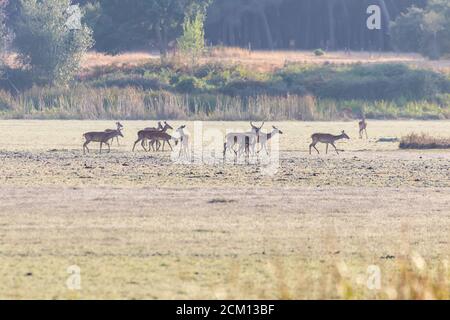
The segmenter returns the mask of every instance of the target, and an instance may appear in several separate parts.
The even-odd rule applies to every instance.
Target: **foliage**
[[[314,55],[317,56],[321,56],[325,55],[325,54],[324,50],[320,49],[316,49],[315,51],[314,49]]]
[[[422,53],[432,59],[438,59],[444,54],[450,53],[450,3],[446,0],[430,0],[425,8],[421,9],[414,7],[410,8],[406,13],[399,16],[391,25],[392,38],[395,45],[398,49],[405,51],[417,51]]]
[[[29,65],[32,70],[33,78],[37,83],[60,84],[67,84],[73,77],[78,70],[83,55],[93,44],[92,32],[86,25],[82,25],[81,30],[70,30],[66,24],[68,17],[67,9],[71,3],[71,0],[47,0],[43,1],[33,0],[21,0],[19,17],[15,22],[13,26],[15,33],[14,45],[20,52],[23,63]]]
[[[12,35],[10,30],[9,29],[6,25],[6,19],[5,8],[7,4],[7,2],[0,2],[0,76],[3,75],[5,66],[5,61],[8,51],[10,43],[12,39]]]
[[[178,48],[182,54],[188,57],[191,63],[191,68],[197,64],[198,60],[203,54],[205,50],[204,25],[204,20],[205,18],[204,13],[199,10],[192,16],[186,16],[185,20],[183,24],[183,35],[177,39]]]

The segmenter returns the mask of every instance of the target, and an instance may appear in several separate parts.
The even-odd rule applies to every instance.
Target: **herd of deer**
[[[223,156],[225,161],[227,151],[233,153],[236,158],[244,153],[246,156],[253,155],[258,155],[263,149],[268,155],[267,142],[277,134],[283,134],[283,132],[273,125],[270,133],[261,133],[264,122],[259,127],[250,122],[251,127],[251,131],[245,132],[228,133],[225,137]],[[184,156],[188,157],[189,143],[189,136],[184,131],[185,125],[179,127],[176,131],[179,137],[177,138],[167,133],[167,130],[174,130],[173,129],[165,120],[163,125],[159,121],[157,127],[148,127],[138,132],[138,138],[135,142],[132,151],[140,141],[144,151],[150,151],[150,147],[153,151],[159,151],[162,143],[162,150],[163,152],[166,142],[172,151],[171,139],[176,146],[180,143],[179,157]],[[85,139],[83,146],[83,152],[89,151],[87,145],[91,142],[100,142],[100,152],[101,154],[103,144],[108,145],[108,153],[110,150],[110,141],[114,141],[115,137],[119,143],[118,137],[123,137],[122,131],[123,126],[120,122],[116,122],[116,129],[108,129],[98,132],[88,132],[83,135]],[[324,133],[316,133],[311,136],[312,142],[309,146],[309,154],[313,148],[319,153],[316,144],[320,142],[326,144],[326,153],[328,153],[328,145],[333,146],[337,154],[339,154],[338,150],[335,145],[336,141],[342,139],[351,139],[343,130],[340,135],[335,135]],[[364,118],[359,123],[359,137],[362,138],[364,131],[367,139],[367,123]],[[258,143],[261,147],[256,151]],[[145,148],[148,142],[148,150]]]

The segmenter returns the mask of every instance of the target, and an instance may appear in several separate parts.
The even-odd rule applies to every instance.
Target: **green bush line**
[[[19,93],[0,91],[0,117],[5,118],[48,118],[105,119],[113,118],[132,119],[164,118],[185,119],[246,120],[250,118],[258,118],[272,120],[331,120],[362,117],[381,119],[450,119],[450,77],[430,70],[417,69],[399,64],[362,65],[358,64],[343,66],[288,63],[282,68],[274,72],[258,72],[240,65],[208,64],[189,69],[180,64],[171,63],[163,64],[153,62],[140,66],[109,66],[97,68],[80,76],[70,89],[66,88],[34,86],[27,82],[26,71],[11,71],[8,79],[19,88]],[[0,87],[7,87],[4,79]]]

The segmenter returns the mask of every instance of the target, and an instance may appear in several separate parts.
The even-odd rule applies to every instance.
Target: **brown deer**
[[[105,132],[114,132],[118,133],[117,132],[122,130],[123,129],[123,125],[119,122],[116,122],[116,129],[106,129]],[[112,137],[111,140],[112,138],[113,142],[115,137],[117,140],[117,145],[121,145],[119,143],[119,136],[117,133],[117,135]]]
[[[359,138],[362,139],[363,135],[362,136],[364,130],[366,137],[367,140],[368,138],[367,129],[367,122],[365,121],[365,117],[363,117],[361,121],[360,120],[358,124],[359,126]]]
[[[316,148],[316,144],[319,142],[327,144],[326,145],[326,153],[328,153],[328,145],[330,144],[334,147],[337,154],[339,154],[339,153],[334,143],[338,140],[343,139],[350,139],[348,135],[343,131],[340,135],[336,135],[320,133],[316,133],[311,136],[312,140],[312,142],[309,147],[309,151],[311,155],[311,148],[313,147],[318,153],[319,155],[320,151]]]
[[[153,146],[153,142],[156,141],[163,141],[163,152],[164,150],[164,146],[167,141],[168,144],[172,151],[173,149],[170,143],[170,140],[175,140],[176,145],[178,140],[177,140],[173,137],[165,132],[161,131],[140,130],[138,133],[138,138],[135,142],[132,151],[136,150],[135,149],[136,144],[141,141],[141,145],[145,152],[146,151],[150,151],[150,146],[154,147]],[[149,149],[147,150],[144,143],[145,140],[149,140]]]
[[[164,126],[162,126],[160,122],[158,122],[158,126],[159,126],[157,130],[147,128],[143,129],[149,131],[154,131],[167,132],[168,129],[173,130],[173,127],[169,125],[165,120],[164,122]],[[156,142],[156,151],[160,151],[159,150],[161,146],[161,142],[157,139],[158,140],[154,140],[150,141],[149,150],[151,145],[153,151],[155,151],[154,145]],[[163,148],[164,150],[165,141],[163,141]]]
[[[90,142],[100,142],[100,154],[102,151],[102,145],[105,144],[108,146],[108,152],[110,152],[110,144],[107,142],[110,140],[114,137],[119,136],[124,137],[121,132],[120,130],[112,130],[114,131],[92,132],[88,132],[84,134],[83,135],[86,141],[83,145],[83,151],[84,155],[86,149],[89,153],[89,150],[87,146]]]

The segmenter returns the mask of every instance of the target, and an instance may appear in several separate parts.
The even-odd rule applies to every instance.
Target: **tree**
[[[80,24],[79,28],[73,29],[69,22],[73,23],[73,19],[77,20],[68,9],[71,4],[71,0],[20,0],[19,13],[17,18],[13,25],[16,36],[14,42],[14,46],[18,49],[21,58],[24,63],[30,66],[35,81],[54,85],[58,84],[65,85],[72,79],[78,70],[84,53],[93,45],[92,31],[84,24]]]
[[[392,25],[392,39],[398,49],[405,51],[412,51],[419,52],[433,59],[439,59],[443,53],[450,53],[450,3],[446,0],[430,0],[424,9],[420,9],[413,7],[409,9],[407,13],[403,14],[396,19]]]
[[[4,72],[5,65],[5,61],[7,57],[9,47],[12,39],[12,35],[10,30],[7,28],[6,23],[6,15],[5,10],[7,3],[6,1],[0,3],[0,76],[2,76]]]
[[[204,11],[198,10],[192,15],[187,15],[184,22],[183,27],[183,35],[177,39],[178,48],[182,54],[189,58],[191,63],[191,68],[197,64],[198,60],[205,51],[204,22],[205,18]]]

